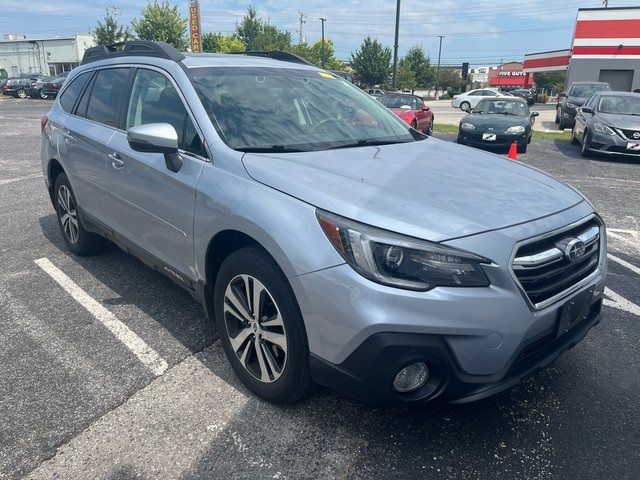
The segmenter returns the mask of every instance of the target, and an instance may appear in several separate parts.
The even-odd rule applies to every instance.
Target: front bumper
[[[423,403],[436,400],[454,403],[467,403],[490,397],[514,386],[524,378],[546,367],[564,352],[574,346],[583,339],[592,327],[599,323],[601,317],[602,297],[597,297],[591,305],[587,317],[565,334],[557,336],[557,324],[523,343],[502,371],[492,375],[468,375],[457,363],[449,345],[442,337],[431,335],[392,333],[380,333],[370,337],[342,364],[334,365],[316,356],[311,355],[311,373],[316,382],[341,393],[377,406]],[[393,380],[398,371],[415,362],[425,362],[430,372],[426,384],[416,391],[407,393],[399,393],[393,390]]]
[[[461,130],[460,133],[460,137],[465,144],[476,146],[488,147],[505,148],[509,146],[515,141],[521,147],[528,143],[529,131],[522,134],[516,134],[496,133],[496,139],[491,141],[483,140],[483,133],[494,133],[492,132],[481,132]]]
[[[303,315],[312,357],[313,375],[317,382],[372,403],[417,402],[438,398],[453,401],[480,398],[510,387],[530,372],[545,365],[582,338],[581,329],[588,323],[584,333],[597,322],[606,271],[606,255],[602,259],[601,267],[580,289],[544,308],[535,309],[530,306],[510,273],[511,255],[518,241],[559,229],[592,215],[592,210],[585,201],[567,210],[527,223],[445,242],[449,246],[470,251],[494,261],[484,269],[492,284],[488,287],[470,288],[438,288],[425,292],[408,291],[377,284],[365,279],[345,264],[289,278]],[[418,396],[399,396],[390,389],[396,372],[419,357],[434,370],[432,390],[420,392]],[[562,306],[574,296],[590,288],[594,290],[593,309],[587,322],[581,324],[557,341],[549,337],[557,331]],[[536,355],[523,358],[525,349]]]
[[[626,147],[629,143],[640,144],[640,140],[630,140],[622,138],[620,135],[609,135],[591,130],[591,143],[589,144],[589,148],[592,152],[614,155],[627,155],[640,156],[640,150],[630,150]]]

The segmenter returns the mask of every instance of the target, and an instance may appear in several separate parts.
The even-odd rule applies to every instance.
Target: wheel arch
[[[53,202],[53,192],[56,178],[62,173],[66,173],[60,162],[56,158],[52,158],[48,161],[47,168],[47,175],[48,189],[50,197]]]

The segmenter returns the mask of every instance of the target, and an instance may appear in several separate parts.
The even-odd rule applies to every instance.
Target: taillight
[[[59,89],[61,85],[59,84],[54,84],[52,85],[54,90],[58,90]]]
[[[46,127],[48,122],[48,118],[47,115],[42,115],[41,120],[40,118],[41,133],[44,133],[44,131]]]

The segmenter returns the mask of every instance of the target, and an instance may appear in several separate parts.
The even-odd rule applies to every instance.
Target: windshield
[[[214,126],[225,142],[232,148],[245,151],[273,150],[282,152],[316,150],[373,144],[406,142],[418,139],[408,126],[378,102],[352,84],[328,72],[306,69],[261,68],[247,67],[223,68],[190,68],[188,74]]]
[[[385,95],[378,98],[378,101],[388,108],[398,108],[411,110],[415,110],[419,109],[418,104],[418,99],[412,96],[402,95]]]
[[[529,116],[529,110],[527,104],[522,101],[510,100],[485,99],[480,101],[473,111],[474,114],[500,114],[518,116]]]
[[[598,112],[605,113],[627,115],[636,115],[640,116],[640,96],[611,96],[607,95],[602,97],[599,102],[598,108]]]
[[[577,84],[573,85],[569,93],[570,96],[579,97],[589,97],[594,93],[600,91],[609,91],[610,89],[608,85],[602,84]]]

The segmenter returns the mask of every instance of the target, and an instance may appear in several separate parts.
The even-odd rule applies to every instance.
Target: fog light
[[[417,362],[406,367],[399,371],[394,380],[393,385],[394,390],[401,393],[407,393],[418,389],[426,383],[429,375],[428,369],[425,363],[421,362]]]

